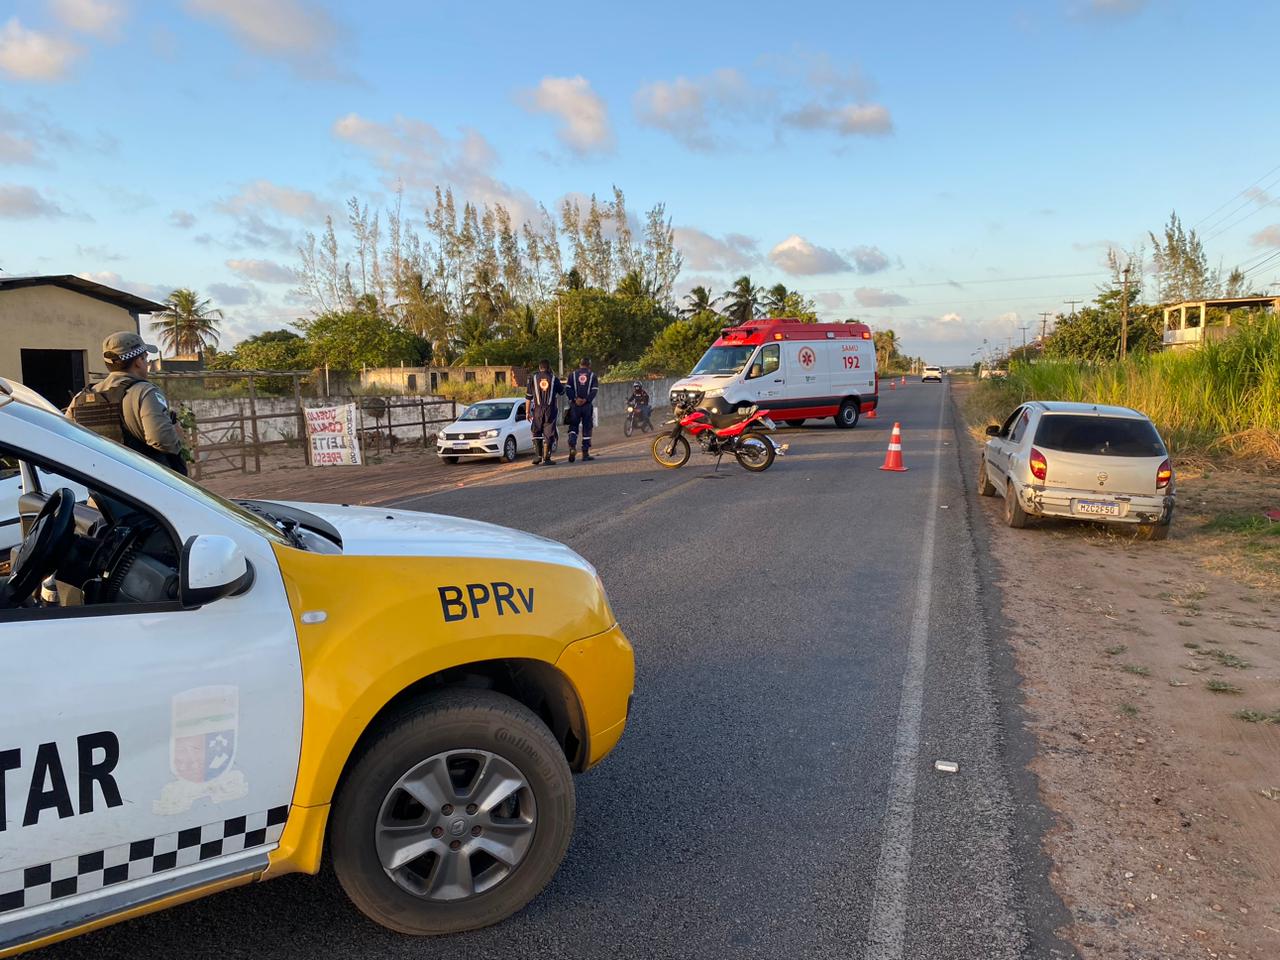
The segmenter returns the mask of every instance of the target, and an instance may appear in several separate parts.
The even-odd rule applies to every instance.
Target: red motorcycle
[[[732,454],[742,467],[751,472],[762,472],[772,465],[777,455],[785,453],[787,446],[776,444],[768,434],[776,428],[767,411],[753,405],[737,413],[715,414],[703,409],[677,405],[673,430],[656,436],[651,447],[654,459],[661,467],[672,469],[683,466],[691,455],[691,445],[685,434],[695,437],[704,452],[717,457],[716,469],[724,454]]]

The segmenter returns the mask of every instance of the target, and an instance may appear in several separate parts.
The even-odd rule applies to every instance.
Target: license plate
[[[1080,500],[1076,502],[1076,511],[1081,514],[1107,516],[1120,516],[1120,505],[1112,502]]]

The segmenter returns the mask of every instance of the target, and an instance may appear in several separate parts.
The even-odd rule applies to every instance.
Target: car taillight
[[[1047,461],[1043,453],[1033,447],[1030,454],[1029,467],[1034,478],[1040,481],[1044,481],[1047,476]]]
[[[1164,489],[1169,486],[1173,476],[1173,473],[1170,460],[1165,459],[1158,469],[1156,479],[1156,484],[1158,489]]]

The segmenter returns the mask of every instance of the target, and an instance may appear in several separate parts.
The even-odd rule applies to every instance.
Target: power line
[[[1240,197],[1245,195],[1250,189],[1280,170],[1280,165],[1277,165],[1255,181],[1240,191],[1224,202],[1200,220],[1193,224],[1192,229],[1196,229],[1207,220]]]
[[[1046,280],[1105,276],[1107,271],[1093,271],[1085,273],[1059,274],[991,279],[983,279],[900,284],[893,284],[894,289],[913,289],[933,287],[961,287],[973,285],[1039,281]],[[805,293],[841,292],[861,289],[858,287],[839,287],[835,288],[808,288]]]

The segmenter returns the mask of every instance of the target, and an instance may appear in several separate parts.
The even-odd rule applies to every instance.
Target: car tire
[[[567,849],[574,824],[575,800],[572,776],[562,750],[546,726],[527,707],[505,696],[485,690],[454,690],[416,701],[382,725],[345,775],[336,796],[330,821],[332,861],[338,880],[353,904],[374,922],[401,933],[420,936],[457,933],[489,926],[515,914],[543,889],[553,877]],[[415,797],[448,796],[464,802],[468,796],[457,788],[458,770],[465,774],[474,765],[475,786],[484,781],[480,771],[499,767],[505,792],[515,777],[521,785],[503,803],[477,810],[474,805],[433,811]],[[511,866],[491,856],[473,838],[484,837],[484,823],[497,823],[493,836],[520,837],[521,853]],[[417,849],[430,846],[440,828],[440,852],[427,849],[389,871],[383,857],[407,836]],[[444,867],[466,861],[466,872],[452,874],[462,891],[470,887],[473,893],[452,898],[429,896],[446,877]],[[419,768],[442,773],[440,778],[415,773]],[[413,774],[414,794],[401,786]],[[418,844],[416,828],[420,821],[423,840]]]
[[[793,428],[798,428],[803,426],[806,421],[803,419],[790,419],[785,421],[786,425]]]
[[[518,454],[518,444],[515,436],[509,435],[504,442],[502,459],[506,462],[514,462]]]
[[[447,455],[442,457],[445,462],[451,464],[457,464],[459,461],[459,457],[454,455]]]
[[[850,398],[842,402],[835,417],[835,423],[838,428],[851,429],[857,426],[859,419],[860,411],[858,402]]]
[[[995,485],[990,481],[987,464],[984,457],[980,459],[980,469],[977,483],[979,495],[985,497],[993,497],[997,495],[998,491]]]
[[[1028,525],[1030,518],[1023,508],[1017,495],[1012,480],[1006,484],[1004,514],[1007,525],[1012,528],[1021,529]]]
[[[1170,536],[1173,516],[1173,511],[1171,507],[1162,519],[1153,524],[1145,524],[1138,527],[1135,534],[1137,539],[1152,541],[1163,541],[1168,540]]]

